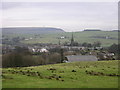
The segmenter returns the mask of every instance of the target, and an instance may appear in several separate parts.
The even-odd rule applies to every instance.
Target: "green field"
[[[55,64],[39,66],[25,67],[19,68],[4,68],[2,72],[3,72],[3,80],[2,78],[3,84],[3,88],[118,88],[118,76],[115,75],[118,75],[118,60],[113,60],[115,61],[95,61],[77,62],[69,63]]]
[[[75,32],[73,33],[74,37],[74,40],[80,43],[82,43],[86,42],[93,43],[97,41],[100,41],[102,44],[102,46],[109,46],[113,44],[114,43],[118,43],[118,40],[117,40],[118,38],[118,34],[117,32],[112,32],[98,31],[87,31],[83,32]],[[61,39],[61,41],[60,39],[61,43],[68,42],[70,42],[72,34],[71,32],[64,32],[66,33],[61,33],[51,34],[41,35],[39,36],[43,38],[36,37],[38,38],[33,39],[35,38],[32,39],[34,40],[22,41],[22,42],[31,44],[36,43],[51,43],[58,44],[59,40],[58,41],[58,37],[65,36],[69,38]],[[116,38],[116,40],[110,39],[95,38],[90,38],[93,36],[109,36],[113,38]]]
[[[78,43],[82,43],[86,42],[93,43],[97,41],[100,41],[102,44],[102,46],[109,46],[113,44],[114,43],[118,43],[118,32],[106,31],[84,31],[82,32],[73,32],[74,38],[74,40],[78,42]],[[8,38],[16,37],[20,36],[18,37],[24,37],[28,39],[31,38],[33,39],[27,41],[23,40],[20,42],[29,44],[40,43],[49,43],[58,44],[59,41],[58,38],[62,36],[68,37],[64,39],[59,40],[61,41],[61,43],[70,42],[72,34],[72,32],[62,32],[62,33],[46,34],[41,34],[37,33],[40,35],[34,36],[37,34],[28,34],[30,33],[26,34],[7,34]],[[91,38],[94,36],[100,36],[102,37],[109,36],[113,38],[116,38],[114,39],[97,38]]]

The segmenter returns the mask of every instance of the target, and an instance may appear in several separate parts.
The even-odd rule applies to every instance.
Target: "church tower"
[[[74,40],[73,31],[72,33],[71,42],[71,46],[73,46],[74,42]]]

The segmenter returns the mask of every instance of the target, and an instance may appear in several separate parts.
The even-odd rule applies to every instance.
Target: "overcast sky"
[[[2,9],[2,26],[5,27],[29,27],[27,26],[34,27],[54,27],[63,29],[66,31],[80,31],[84,29],[95,29],[110,30],[117,29],[118,27],[118,3],[116,2],[2,2],[2,8],[0,8],[1,11]]]

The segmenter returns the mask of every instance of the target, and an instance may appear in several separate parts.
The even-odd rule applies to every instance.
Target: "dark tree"
[[[62,53],[64,53],[62,48],[61,51],[61,64],[63,62],[64,58],[64,54]]]
[[[100,47],[101,46],[101,42],[98,41],[93,43],[93,47]]]
[[[117,59],[120,59],[120,44],[114,44],[112,45],[108,48],[108,50],[109,52],[114,53],[115,53],[116,56],[117,54]]]
[[[115,54],[119,53],[119,52],[118,48],[119,49],[117,44],[115,44],[111,45],[108,49],[108,51],[112,53],[117,53]],[[120,45],[119,44],[119,46],[120,46]]]

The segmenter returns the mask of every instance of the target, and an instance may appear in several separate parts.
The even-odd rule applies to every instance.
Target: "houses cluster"
[[[67,62],[80,61],[94,61],[109,60],[115,60],[115,55],[114,53],[110,53],[106,51],[101,50],[102,47],[92,48],[83,47],[77,46],[65,46],[54,44],[46,44],[42,45],[38,44],[40,45],[30,45],[18,46],[20,47],[24,47],[28,48],[28,50],[34,54],[34,53],[51,53],[50,49],[59,49],[57,50],[63,49],[63,53],[62,51],[64,58],[63,62]],[[2,48],[2,53],[4,54],[14,51],[16,46],[8,45],[4,45]],[[40,54],[36,54],[38,55]],[[66,53],[68,54],[65,54]]]
[[[40,53],[45,52],[49,52],[46,48],[42,47],[38,48],[34,47],[28,47],[29,51],[34,52],[32,53],[38,52],[42,52]]]
[[[2,53],[5,54],[9,52],[10,52],[14,51],[16,46],[22,47],[26,47],[30,52],[35,53],[49,53],[47,52],[51,53],[51,51],[49,50],[54,49],[58,49],[60,52],[60,49],[63,49],[63,52],[60,53],[64,53],[64,51],[67,52],[68,56],[63,56],[67,58],[67,59],[63,61],[66,62],[68,61],[66,60],[71,61],[90,61],[91,58],[91,62],[93,60],[97,61],[98,60],[112,60],[116,59],[113,57],[115,56],[114,53],[110,53],[106,51],[104,53],[102,49],[104,48],[100,46],[92,47],[82,46],[78,46],[74,45],[77,43],[74,41],[74,37],[72,32],[72,37],[70,42],[68,43],[70,44],[64,45],[60,44],[60,41],[59,44],[45,43],[39,43],[30,45],[24,44],[19,43],[15,45],[4,45],[2,48]],[[65,36],[61,36],[60,39],[62,39],[66,38]],[[29,38],[29,40],[31,39],[33,38]],[[74,54],[72,53],[75,52]]]
[[[30,38],[25,38],[24,40],[26,41],[34,39],[32,38],[31,36]]]

